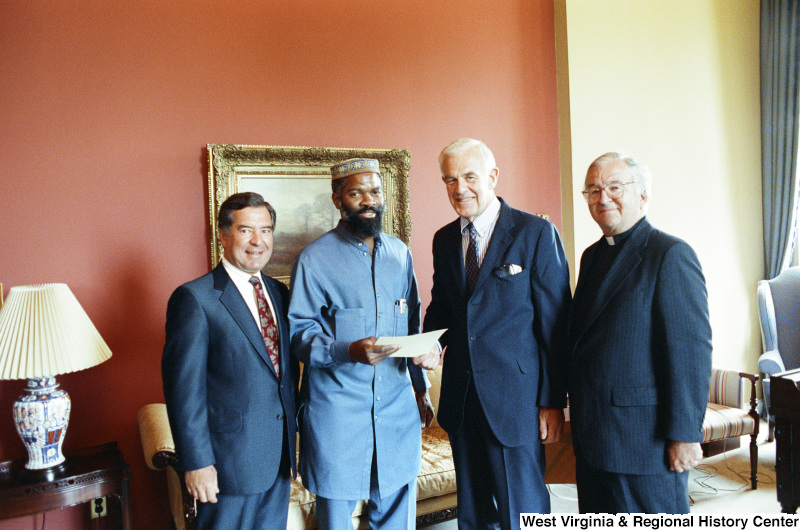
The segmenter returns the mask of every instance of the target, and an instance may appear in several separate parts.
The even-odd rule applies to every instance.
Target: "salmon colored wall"
[[[99,367],[58,378],[74,402],[66,449],[117,440],[131,468],[135,527],[163,528],[167,523],[163,475],[144,468],[134,414],[145,404],[162,400],[160,362],[166,301],[174,287],[209,271],[206,143],[405,148],[412,153],[411,185],[412,243],[424,304],[429,298],[432,271],[430,242],[435,229],[454,218],[441,183],[436,160],[439,150],[457,136],[481,137],[494,151],[501,170],[498,191],[514,205],[535,212],[547,212],[560,227],[555,60],[552,0],[470,0],[439,2],[424,0],[165,1],[73,0],[66,2],[0,0],[0,143],[3,149],[0,273],[6,295],[12,285],[63,281],[69,285],[111,348],[114,357]],[[0,461],[25,456],[11,421],[11,404],[22,391],[24,381],[0,382]],[[80,523],[65,523],[71,510],[48,513],[47,526],[80,527]],[[0,529],[31,526],[31,517],[0,523]]]

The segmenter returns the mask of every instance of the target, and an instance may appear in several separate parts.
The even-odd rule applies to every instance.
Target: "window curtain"
[[[761,26],[760,30],[761,52],[762,181],[764,238],[766,278],[771,279],[778,275],[787,263],[796,207],[798,134],[798,85],[800,73],[800,3],[796,0],[761,0]]]

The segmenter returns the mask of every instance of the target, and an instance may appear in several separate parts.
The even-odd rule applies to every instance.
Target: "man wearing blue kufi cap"
[[[342,216],[338,226],[304,248],[295,263],[291,276],[292,292],[289,314],[293,350],[304,364],[299,425],[301,430],[300,470],[306,487],[317,496],[317,516],[321,529],[352,529],[351,515],[358,500],[369,499],[369,516],[371,528],[416,528],[416,478],[420,470],[421,450],[420,420],[426,428],[433,418],[422,369],[402,357],[389,357],[400,348],[393,345],[376,345],[376,337],[403,336],[420,332],[420,304],[410,251],[402,241],[382,232],[383,188],[377,159],[351,159],[332,166],[332,200]],[[438,350],[413,361],[433,369],[438,362]]]

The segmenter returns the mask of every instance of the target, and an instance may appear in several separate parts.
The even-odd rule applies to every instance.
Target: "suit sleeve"
[[[700,264],[694,251],[684,242],[671,246],[666,253],[660,269],[656,288],[654,318],[656,350],[663,352],[657,362],[666,379],[664,386],[668,392],[668,411],[662,419],[666,439],[689,442],[702,442],[702,424],[707,405],[711,367],[712,348],[706,286]]]
[[[566,406],[566,373],[569,359],[567,333],[568,316],[571,300],[568,264],[560,237],[554,225],[549,224],[542,230],[536,247],[531,274],[531,293],[534,310],[534,333],[539,347],[540,379],[539,406],[562,408]]]
[[[167,309],[166,340],[162,358],[162,371],[163,387],[169,419],[181,468],[187,471],[198,469],[215,464],[215,457],[212,448],[208,421],[206,397],[207,366],[209,343],[209,329],[207,317],[201,305],[192,292],[185,287],[179,287],[170,298]]]
[[[440,262],[440,253],[436,249],[442,248],[444,244],[439,234],[434,237],[433,246],[433,284],[431,292],[431,300],[426,310],[425,317],[423,323],[423,332],[433,331],[439,329],[447,329],[451,330],[455,327],[449,324],[452,313],[450,306],[450,298],[453,294],[447,292],[446,285],[451,284],[444,277],[442,271],[442,266]],[[443,349],[447,346],[451,331],[447,331],[440,339],[439,341]]]
[[[299,361],[292,350],[291,346],[291,338],[288,329],[288,317],[290,294],[288,289],[285,284],[272,278],[262,275],[263,278],[270,283],[277,292],[278,305],[281,312],[281,318],[286,321],[286,336],[281,337],[281,355],[288,355],[289,372],[292,380],[295,402],[299,402],[299,392],[300,370]]]

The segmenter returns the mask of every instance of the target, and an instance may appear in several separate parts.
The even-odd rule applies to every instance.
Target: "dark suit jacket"
[[[441,228],[435,235],[433,243],[434,273],[431,304],[427,308],[424,324],[425,331],[444,328],[450,329],[442,338],[442,345],[446,346],[438,420],[444,429],[452,433],[460,428],[465,413],[464,402],[471,377],[493,433],[504,446],[514,447],[538,439],[538,406],[564,407],[566,399],[566,367],[568,356],[563,348],[570,298],[568,266],[558,232],[551,223],[537,216],[512,208],[501,199],[501,209],[471,297],[467,293],[459,219]],[[512,275],[504,268],[506,264],[520,265],[521,272]]]
[[[278,281],[262,275],[276,313],[280,340],[281,380],[277,378],[258,327],[245,302],[223,266],[219,264],[212,272],[179,287],[170,298],[167,309],[166,340],[162,361],[163,382],[168,414],[181,470],[196,470],[212,464],[217,468],[220,494],[247,495],[267,491],[278,474],[284,444],[288,442],[294,473],[295,438],[295,395],[298,371],[296,360],[291,359],[289,348],[290,339],[286,317],[289,299],[288,289]]]
[[[583,302],[586,280],[596,251],[601,244],[607,244],[601,239],[583,253],[573,308],[587,307],[585,315],[571,314],[570,335],[573,348],[569,391],[571,424],[576,453],[592,466],[606,471],[630,474],[652,474],[665,471],[667,440],[702,442],[702,423],[708,399],[711,362],[711,338],[705,282],[697,256],[687,243],[654,228],[644,219],[633,230],[601,284],[594,300]]]

